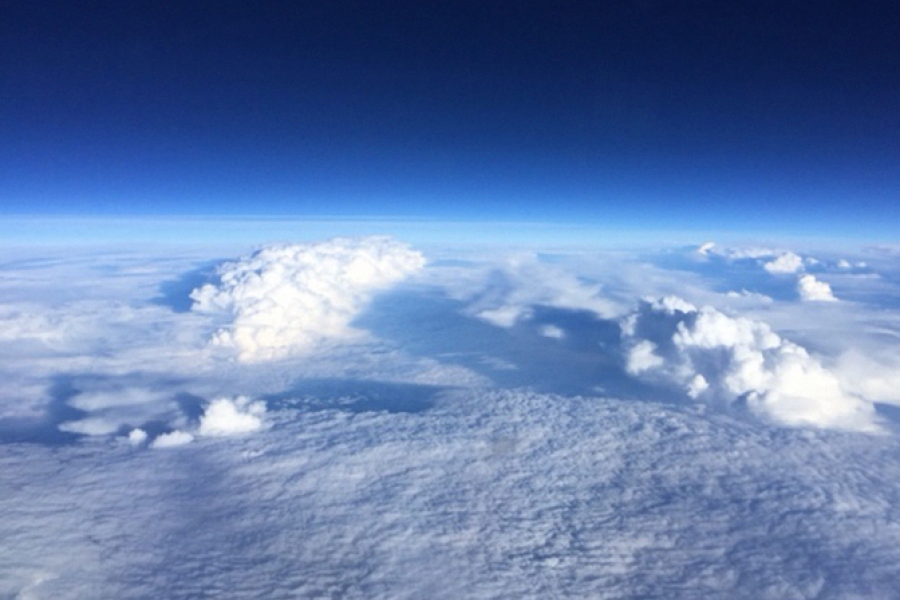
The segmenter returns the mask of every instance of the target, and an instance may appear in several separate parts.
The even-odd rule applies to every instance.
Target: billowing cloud
[[[830,285],[826,282],[818,280],[811,274],[805,274],[800,277],[798,281],[798,292],[802,300],[807,301],[835,301],[837,300],[833,294]]]
[[[668,297],[644,303],[622,322],[623,340],[627,349],[626,368],[632,375],[676,385],[693,398],[728,403],[744,402],[754,412],[785,424],[868,430],[875,430],[873,404],[846,391],[836,376],[800,346],[780,337],[767,324],[749,319],[731,317],[711,307],[698,308],[676,297]]]
[[[334,239],[323,243],[266,247],[236,262],[224,264],[219,270],[220,283],[204,285],[191,293],[193,310],[229,316],[232,321],[215,332],[213,344],[236,350],[240,360],[255,361],[276,358],[307,350],[321,339],[351,335],[350,321],[365,305],[374,291],[398,282],[424,265],[423,255],[385,236],[357,239]]]
[[[225,436],[252,432],[264,427],[262,418],[266,410],[263,401],[251,401],[248,397],[240,396],[233,399],[223,397],[215,399],[209,404],[200,420],[198,434],[206,436]]]
[[[160,435],[151,442],[150,447],[156,449],[175,447],[188,444],[193,441],[194,436],[186,431],[176,430],[171,432]]]
[[[800,256],[792,252],[785,252],[776,257],[774,260],[767,262],[763,265],[764,269],[769,272],[774,274],[795,273],[803,269],[804,265],[803,260]]]

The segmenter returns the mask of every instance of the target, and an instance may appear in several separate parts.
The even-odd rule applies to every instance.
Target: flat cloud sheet
[[[223,261],[203,248],[175,251],[33,249],[6,255],[0,266],[0,540],[0,598],[270,597],[417,598],[892,598],[900,587],[900,463],[899,392],[900,287],[895,250],[880,248],[851,252],[702,247],[553,253],[435,248],[426,253],[389,238],[358,238],[266,247]]]

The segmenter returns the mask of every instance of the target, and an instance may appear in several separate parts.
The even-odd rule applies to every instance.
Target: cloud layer
[[[371,237],[359,239],[336,239],[321,243],[266,247],[238,261],[225,264],[219,270],[220,283],[204,285],[191,293],[194,311],[230,316],[231,321],[216,332],[212,340],[215,345],[234,349],[241,361],[257,361],[280,357],[308,350],[321,339],[352,335],[350,323],[375,291],[398,282],[424,265],[425,261],[421,254],[390,238]]]
[[[711,307],[698,308],[676,297],[666,297],[655,301],[646,301],[622,323],[623,336],[626,348],[626,369],[633,375],[677,385],[692,398],[729,403],[744,402],[754,412],[788,425],[806,425],[864,430],[876,430],[873,405],[845,391],[837,377],[802,347],[780,337],[767,324],[745,318],[733,318]]]
[[[516,254],[468,248],[434,248],[433,261],[412,285],[373,298],[374,291],[414,271],[417,254],[388,241],[382,256],[370,259],[376,242],[358,241],[272,248],[223,267],[215,284],[204,288],[210,258],[240,251],[205,248],[161,257],[140,248],[124,255],[60,253],[25,261],[17,250],[0,261],[0,515],[0,598],[309,597],[424,598],[669,597],[730,598],[894,597],[900,584],[900,534],[895,509],[900,492],[900,439],[897,432],[900,400],[900,276],[896,252],[806,256],[803,271],[775,275],[762,267],[782,251],[732,261],[714,253],[684,261],[682,251],[586,251],[573,254]],[[218,359],[242,351],[233,341],[212,352],[207,345],[213,332],[270,331],[287,337],[254,357],[307,351],[294,337],[343,340],[356,326],[368,332],[365,344],[321,343],[299,360],[242,362]],[[830,281],[845,303],[798,303],[798,279],[808,274]],[[359,255],[375,275],[361,278],[346,272]],[[874,402],[886,436],[830,430],[875,428]],[[664,297],[633,310],[638,297]],[[184,302],[195,287],[193,312]],[[811,427],[776,427],[768,421]]]

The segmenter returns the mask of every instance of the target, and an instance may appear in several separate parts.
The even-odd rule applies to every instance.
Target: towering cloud
[[[365,305],[374,291],[394,284],[423,266],[425,261],[421,254],[390,238],[370,237],[359,239],[337,239],[315,244],[273,246],[262,249],[238,261],[223,265],[219,270],[220,283],[204,285],[191,293],[194,310],[231,317],[231,322],[218,330],[213,339],[213,344],[235,349],[240,360],[254,361],[276,358],[307,350],[320,339],[344,336],[352,333],[349,323]]]
[[[652,302],[643,302],[622,324],[623,340],[627,349],[626,368],[633,375],[675,385],[693,398],[727,403],[744,402],[754,412],[788,425],[807,425],[864,430],[876,430],[873,404],[846,391],[836,376],[800,346],[782,338],[771,330],[767,324],[745,318],[732,318],[710,307],[698,308],[676,297],[668,297]]]

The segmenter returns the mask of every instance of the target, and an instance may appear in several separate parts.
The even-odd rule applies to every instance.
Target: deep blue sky
[[[548,219],[653,226],[878,233],[883,238],[900,219],[900,13],[895,2],[633,0],[605,2],[442,1],[192,2],[6,0],[0,7],[0,212],[8,214],[182,214],[351,215],[532,220]]]

